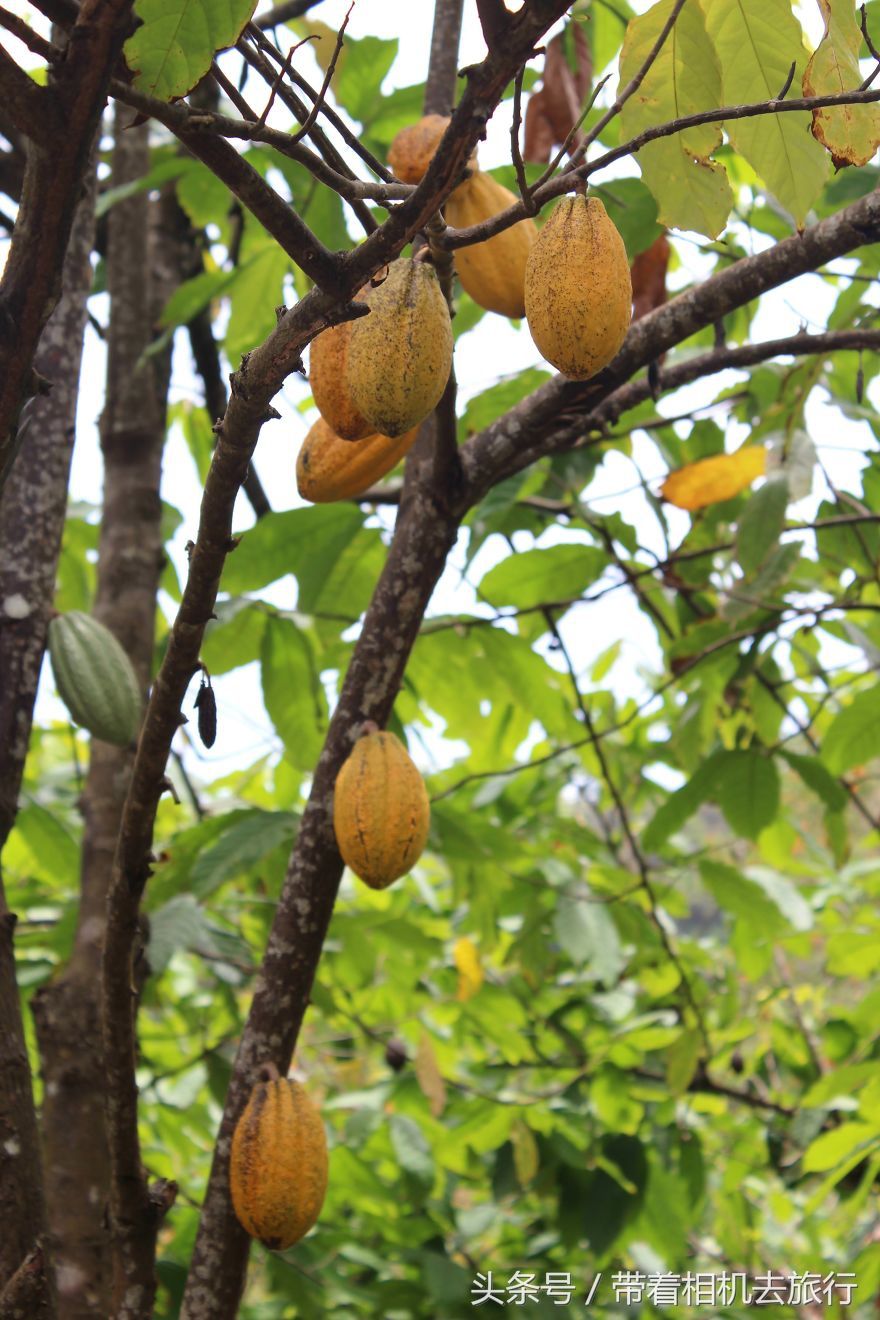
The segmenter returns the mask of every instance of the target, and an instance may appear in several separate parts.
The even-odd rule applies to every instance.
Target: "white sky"
[[[562,630],[580,672],[616,638],[625,640],[610,681],[620,695],[644,692],[644,668],[657,669],[661,662],[652,627],[623,590],[595,604],[572,611]],[[262,704],[257,665],[215,679],[220,718],[217,742],[211,751],[187,752],[187,760],[198,779],[208,779],[242,769],[262,753],[281,749]],[[461,403],[505,375],[540,361],[524,322],[518,330],[500,316],[490,314],[461,341],[455,358]],[[384,89],[411,83],[424,78],[430,41],[433,0],[411,0],[405,5],[358,0],[347,29],[354,38],[368,33],[399,38],[401,53]],[[256,455],[256,468],[276,510],[301,506],[294,483],[297,447],[314,417],[296,410],[308,396],[307,385],[292,377],[276,401],[283,418],[264,427]],[[91,329],[87,336],[71,491],[71,499],[100,503],[101,463],[96,423],[102,406],[105,355],[101,341]],[[823,320],[836,295],[818,277],[805,277],[766,297],[753,327],[753,339],[777,337]],[[648,505],[638,493],[627,493],[638,478],[631,460],[612,452],[589,487],[587,501],[604,512],[616,509],[638,526],[644,542],[659,550],[663,547]],[[200,489],[192,461],[182,437],[173,430],[166,451],[163,497],[184,512],[184,523],[171,547],[180,578],[185,578],[184,543],[195,536]],[[874,444],[867,424],[848,423],[835,411],[814,404],[809,417],[813,439],[821,446],[834,445],[833,469],[838,486],[853,489],[864,450]],[[431,613],[480,612],[469,585],[461,580],[462,548],[454,554],[432,601]],[[509,162],[510,101],[497,110],[479,155],[484,168]],[[729,373],[663,398],[657,411],[676,413],[710,399],[735,376]],[[201,399],[200,384],[192,375],[185,337],[179,334],[172,379],[172,399]],[[473,0],[466,0],[460,66],[481,60],[485,51]],[[683,266],[669,281],[676,288],[686,285],[704,264],[691,241],[674,241]],[[654,446],[644,436],[636,438],[633,455],[647,477],[660,481],[665,473]],[[46,665],[38,702],[38,718],[64,717]],[[468,576],[473,583],[508,550],[504,544],[490,542],[479,552]],[[432,738],[420,757],[428,770],[465,750]],[[313,13],[334,28],[348,10],[348,0],[326,0]],[[295,604],[295,585],[290,577],[263,594],[280,606],[289,608]],[[791,508],[791,516],[808,518],[821,498],[818,476],[812,497]],[[240,496],[234,520],[239,531],[253,522],[247,502]],[[550,528],[540,543],[572,538],[563,528]],[[671,520],[675,534],[683,535],[690,520],[684,512]],[[745,432],[730,426],[727,443],[733,449]],[[636,166],[623,161],[611,174],[638,173]],[[95,299],[94,312],[105,323],[105,299]],[[185,713],[191,717],[195,682],[186,701]],[[819,12],[806,6],[813,29]],[[28,5],[12,4],[15,11],[29,13]],[[525,548],[531,541],[522,535],[517,548]],[[390,515],[381,514],[382,525],[390,526]],[[305,73],[312,55],[303,54]]]

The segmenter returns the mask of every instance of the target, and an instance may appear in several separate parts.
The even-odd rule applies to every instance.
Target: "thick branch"
[[[0,45],[0,92],[7,112],[16,128],[23,134],[35,142],[46,143],[58,131],[60,124],[55,99],[49,89],[38,85],[28,74],[24,72],[4,48]]]

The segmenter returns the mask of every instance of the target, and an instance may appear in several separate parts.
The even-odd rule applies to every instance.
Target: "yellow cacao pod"
[[[388,151],[388,162],[396,177],[402,182],[416,184],[421,181],[450,121],[448,117],[432,114],[424,117],[416,123],[401,130],[394,138]]]
[[[313,503],[327,503],[350,498],[361,494],[393,469],[412,445],[418,432],[417,426],[396,439],[374,433],[355,445],[339,438],[322,417],[310,429],[299,452],[296,469],[297,488],[301,497]]]
[[[284,1250],[302,1238],[317,1221],[326,1195],[328,1172],[326,1137],[319,1111],[299,1082],[277,1078],[257,1083],[233,1133],[230,1157],[230,1188],[234,1212],[245,1231],[271,1249]]]
[[[561,199],[531,248],[525,274],[525,310],[531,334],[542,356],[570,379],[585,380],[597,373],[618,354],[632,319],[632,290],[629,266],[624,242],[599,199],[575,195]]]
[[[424,849],[429,830],[430,810],[426,788],[419,771],[398,739],[388,731],[367,732],[360,738],[337,776],[334,794],[334,830],[341,855],[348,866],[371,888],[383,889],[410,870]]]
[[[463,287],[479,306],[508,317],[522,317],[525,311],[524,290],[526,264],[538,231],[533,221],[527,217],[484,242],[455,250],[454,257],[455,267]],[[452,192],[443,207],[447,223],[454,228],[464,228],[486,221],[518,201],[513,193],[489,175],[476,171]]]
[[[347,385],[347,366],[352,322],[349,321],[321,332],[311,344],[309,379],[315,404],[333,432],[343,440],[358,441],[371,434],[373,429],[353,403]]]
[[[384,282],[364,293],[371,312],[352,324],[348,361],[347,383],[354,404],[371,425],[372,432],[397,438],[423,421],[438,403],[447,383],[452,363],[453,341],[449,311],[434,270],[424,262],[400,258],[389,265]]]

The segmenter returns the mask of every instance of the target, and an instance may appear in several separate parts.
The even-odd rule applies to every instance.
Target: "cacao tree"
[[[0,1058],[0,1317],[462,1316],[476,1306],[523,1305],[532,1314],[740,1314],[764,1304],[794,1316],[872,1316],[880,1289],[880,1042],[876,1024],[880,550],[878,361],[880,10],[848,1],[616,0],[437,0],[407,10],[325,1],[41,0],[0,10]],[[363,775],[380,774],[388,818],[364,821]],[[276,1233],[269,1206],[301,1196]]]

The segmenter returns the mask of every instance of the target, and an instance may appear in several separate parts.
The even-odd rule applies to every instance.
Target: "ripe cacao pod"
[[[526,218],[481,243],[455,250],[454,261],[462,286],[479,306],[508,317],[522,317],[525,311],[524,290],[526,262],[538,232],[533,220]],[[513,193],[489,175],[476,171],[452,192],[443,207],[447,223],[455,228],[464,228],[480,223],[505,210],[518,200]]]
[[[334,794],[334,830],[341,855],[348,866],[371,888],[383,889],[410,870],[424,849],[429,830],[430,808],[424,781],[403,745],[393,734],[379,730],[361,735],[337,776]]]
[[[316,1223],[325,1198],[328,1176],[326,1137],[318,1109],[300,1084],[290,1079],[275,1078],[257,1083],[235,1129],[230,1152],[230,1189],[234,1211],[243,1228],[269,1248],[283,1251],[302,1238]]]
[[[142,711],[142,692],[130,659],[112,632],[90,615],[77,610],[53,617],[48,628],[48,650],[58,693],[74,721],[97,738],[116,745],[128,745],[137,733]]]
[[[436,406],[446,386],[452,364],[453,340],[449,311],[434,270],[424,262],[400,258],[388,266],[386,279],[363,296],[371,312],[353,323],[348,356],[348,385],[354,404],[371,425],[373,432],[393,438],[399,437],[423,421]]]
[[[370,435],[373,429],[353,403],[347,385],[347,364],[352,322],[348,321],[321,332],[311,344],[309,379],[315,404],[332,431],[344,441],[358,441]]]
[[[362,493],[393,469],[410,448],[418,432],[418,426],[396,438],[373,434],[354,446],[336,436],[325,420],[321,417],[310,429],[299,452],[296,468],[297,489],[301,497],[313,503],[327,503],[350,498]]]
[[[529,254],[525,277],[525,308],[531,335],[544,358],[570,379],[585,380],[597,373],[615,357],[627,333],[632,318],[632,290],[629,266],[623,240],[599,199],[575,195],[562,198],[539,234]]]
[[[449,118],[431,113],[415,123],[399,131],[392,141],[388,154],[388,162],[395,176],[402,182],[416,184],[420,182],[424,175],[440,141],[450,122]]]

